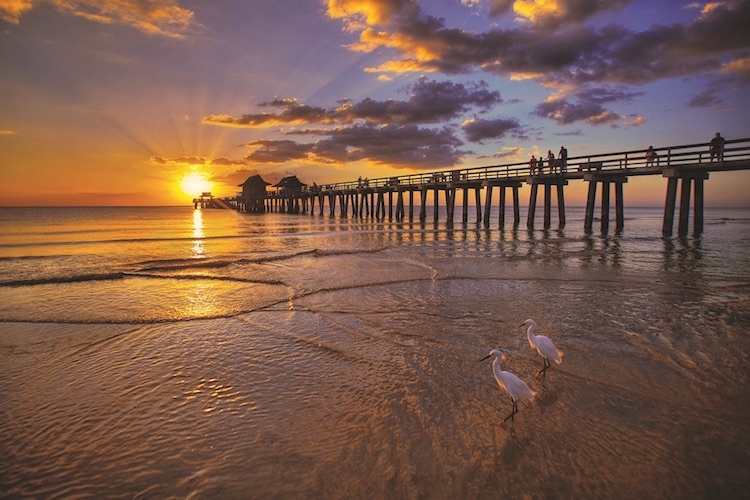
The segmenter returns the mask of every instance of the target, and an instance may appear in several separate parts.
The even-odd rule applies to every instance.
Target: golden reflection
[[[193,257],[198,258],[203,257],[205,253],[204,241],[203,240],[204,235],[203,228],[203,223],[202,210],[198,209],[193,211],[193,231],[192,235],[193,241],[193,249],[192,247]]]
[[[211,282],[200,281],[192,285],[190,292],[185,294],[186,303],[182,313],[184,317],[202,318],[218,316],[226,313],[226,309],[221,301],[220,292]]]

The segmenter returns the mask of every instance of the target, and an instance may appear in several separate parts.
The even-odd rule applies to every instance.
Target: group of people
[[[567,172],[567,164],[568,154],[567,150],[564,146],[560,149],[557,159],[550,149],[549,149],[546,157],[549,169],[549,173],[559,173],[561,174]],[[544,158],[540,157],[538,160],[533,154],[529,162],[531,176],[543,174],[544,166]]]

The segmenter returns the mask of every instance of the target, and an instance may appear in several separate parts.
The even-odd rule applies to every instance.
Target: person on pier
[[[709,149],[711,162],[713,162],[715,156],[719,162],[719,163],[723,163],[723,159],[725,140],[718,131],[710,142]]]
[[[645,154],[646,162],[646,166],[653,166],[655,158],[657,157],[657,154],[653,147],[654,146],[649,146],[649,147]]]
[[[531,176],[535,176],[537,172],[537,160],[533,154],[529,162],[530,168],[530,172]]]
[[[557,167],[557,165],[555,161],[555,155],[550,151],[552,150],[548,150],[547,158],[549,169],[550,167],[550,173],[556,173]]]
[[[558,157],[560,165],[561,173],[565,173],[567,170],[567,165],[568,153],[567,149],[563,146],[562,146],[559,152]]]

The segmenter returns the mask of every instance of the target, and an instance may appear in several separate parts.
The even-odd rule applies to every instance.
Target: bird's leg
[[[512,412],[502,421],[504,422],[510,419],[514,422],[514,416],[517,412],[517,406],[516,401],[511,398],[512,400]]]
[[[537,377],[540,375],[546,376],[546,371],[551,365],[547,359],[548,358],[543,358],[543,368],[538,372],[537,373]]]

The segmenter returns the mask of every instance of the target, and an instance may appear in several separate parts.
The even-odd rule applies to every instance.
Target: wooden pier
[[[528,162],[452,170],[348,182],[308,186],[293,178],[286,178],[276,185],[277,191],[256,193],[253,199],[248,198],[247,190],[234,198],[222,198],[222,203],[234,209],[247,212],[271,211],[300,214],[319,212],[324,215],[326,205],[330,215],[335,217],[337,206],[340,217],[371,217],[377,219],[413,220],[417,207],[420,221],[426,221],[428,200],[432,199],[434,222],[438,221],[442,197],[448,222],[453,224],[457,194],[462,193],[462,221],[467,224],[470,210],[469,203],[473,196],[477,222],[489,227],[492,223],[493,197],[496,187],[499,194],[498,207],[498,225],[505,228],[508,191],[512,194],[513,227],[520,225],[519,189],[525,184],[530,186],[527,227],[534,228],[539,188],[543,189],[543,222],[545,230],[552,226],[552,194],[556,194],[558,227],[566,225],[564,189],[572,180],[589,183],[584,224],[585,232],[592,232],[595,219],[597,192],[601,192],[599,213],[602,233],[609,232],[611,195],[614,190],[615,218],[615,231],[624,229],[625,185],[632,176],[660,176],[666,179],[666,199],[664,212],[663,233],[670,236],[673,232],[678,186],[680,190],[678,234],[688,235],[692,193],[693,233],[700,234],[703,229],[704,183],[712,172],[750,170],[750,138],[726,141],[722,159],[711,159],[707,143],[655,148],[657,157],[648,159],[645,150],[640,150],[570,157],[564,165],[558,159],[551,165],[546,161],[540,170],[531,171]],[[419,193],[419,203],[415,204],[415,193]],[[256,183],[269,184],[255,178]]]

